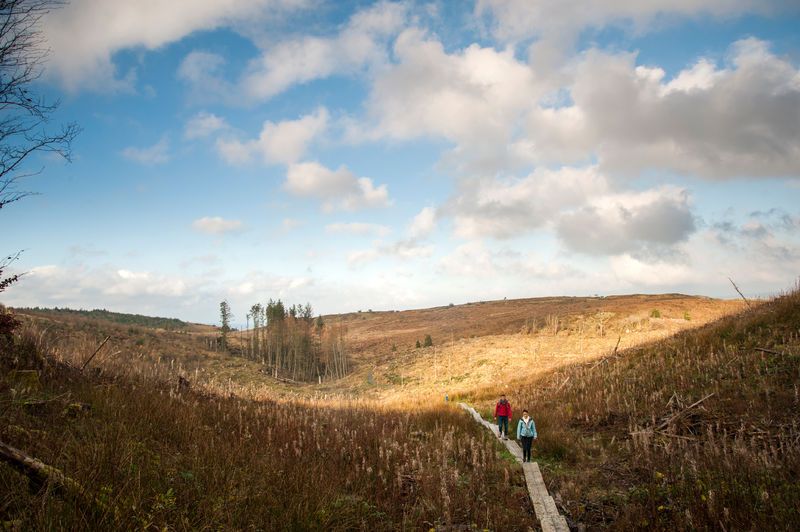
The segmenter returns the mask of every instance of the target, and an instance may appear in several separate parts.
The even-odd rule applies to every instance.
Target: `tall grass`
[[[205,390],[177,391],[166,368],[148,373],[128,355],[103,358],[82,372],[67,364],[82,338],[56,339],[30,324],[2,359],[3,377],[12,369],[35,368],[40,372],[41,389],[22,390],[10,380],[0,379],[0,439],[57,468],[82,485],[89,495],[75,500],[48,487],[29,486],[24,476],[0,464],[0,520],[17,529],[122,529],[389,530],[473,527],[501,530],[525,529],[533,518],[521,475],[498,452],[494,441],[462,413],[445,406],[401,410],[368,403],[294,402],[257,401],[225,396]]]
[[[610,525],[622,529],[641,527],[661,529],[800,529],[800,394],[800,293],[797,289],[781,297],[704,327],[598,361],[573,366],[511,387],[510,399],[518,406],[530,409],[539,429],[538,454],[548,467],[545,476],[561,494],[573,519],[594,526]],[[482,397],[493,395],[496,390],[485,390]]]

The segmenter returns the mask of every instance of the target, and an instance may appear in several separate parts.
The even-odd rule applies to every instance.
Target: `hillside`
[[[487,385],[509,383],[521,376],[530,376],[578,361],[595,359],[617,348],[623,349],[668,336],[678,331],[699,326],[742,307],[741,301],[728,301],[674,294],[599,297],[570,297],[505,300],[400,312],[366,312],[326,317],[326,321],[346,323],[354,371],[348,378],[323,388],[331,392],[346,390],[357,394],[403,401],[411,398],[440,400],[446,394],[456,396]],[[432,337],[433,347],[416,348],[416,341],[422,342],[427,334]]]
[[[31,387],[7,377],[0,387],[6,405],[0,439],[66,471],[77,484],[96,486],[89,501],[46,491],[20,491],[20,474],[0,466],[0,488],[5,495],[2,518],[22,528],[51,528],[54,523],[90,523],[94,526],[247,527],[256,522],[313,529],[446,528],[526,529],[534,518],[517,467],[443,395],[467,400],[487,413],[500,391],[508,394],[516,408],[529,407],[541,433],[535,451],[548,486],[573,526],[622,529],[795,528],[800,521],[795,505],[800,464],[797,391],[800,381],[800,293],[796,291],[774,301],[752,304],[677,295],[539,299],[495,302],[401,312],[369,312],[325,317],[326,322],[346,323],[354,372],[344,379],[298,384],[273,378],[257,363],[216,349],[214,328],[173,331],[131,327],[82,317],[25,316],[12,358],[3,357],[4,370],[35,367],[41,378]],[[502,511],[488,502],[497,491],[508,492],[513,503]],[[78,369],[106,336],[113,338],[83,373]],[[235,350],[248,342],[247,330],[230,337]],[[414,342],[430,334],[434,345],[417,349]],[[311,494],[303,486],[325,484],[325,489]],[[302,474],[286,477],[300,462]]]
[[[181,375],[208,389],[258,398],[335,396],[380,398],[400,401],[440,399],[445,393],[454,396],[494,383],[509,382],[520,375],[532,375],[581,360],[592,360],[618,347],[625,348],[666,336],[686,328],[696,327],[741,307],[741,302],[672,294],[599,297],[571,297],[506,300],[397,312],[365,312],[323,316],[326,324],[343,324],[347,331],[347,350],[353,372],[345,378],[317,383],[288,383],[265,372],[260,364],[237,355],[249,341],[253,331],[232,332],[230,353],[217,348],[218,330],[211,326],[192,324],[183,329],[167,330],[123,325],[74,313],[46,313],[21,311],[33,327],[59,346],[58,354],[79,366],[108,335],[110,340],[92,364],[110,371],[151,375],[171,381]],[[415,348],[428,334],[434,339],[432,347]]]
[[[519,379],[506,389],[513,404],[530,409],[539,429],[538,457],[545,466],[545,475],[572,520],[592,528],[705,529],[741,530],[746,529],[797,530],[800,526],[800,427],[798,423],[800,376],[800,289],[702,327],[588,363],[575,364],[528,379]],[[497,386],[475,391],[472,398],[488,412],[499,390]]]
[[[52,318],[61,320],[76,317],[106,321],[119,324],[133,326],[153,328],[168,330],[185,329],[189,328],[191,324],[175,318],[154,317],[135,314],[114,312],[103,309],[83,310],[78,310],[66,308],[46,308],[35,307],[31,308],[20,308],[14,309],[17,313]]]
[[[81,370],[61,362],[60,349],[30,327],[22,331],[13,345],[3,344],[0,354],[0,522],[4,530],[384,530],[441,528],[462,529],[526,530],[533,514],[521,477],[509,475],[509,462],[494,450],[495,441],[453,407],[390,409],[378,404],[252,401],[163,382],[158,374],[110,372],[120,366],[104,366],[104,371]],[[504,505],[494,505],[494,493],[506,493]]]

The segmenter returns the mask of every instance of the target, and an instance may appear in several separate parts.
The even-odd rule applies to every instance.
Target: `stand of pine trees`
[[[310,304],[302,305],[293,305],[287,309],[281,300],[274,301],[270,299],[266,305],[254,304],[247,315],[248,328],[242,355],[266,365],[275,377],[306,381],[319,381],[344,377],[349,372],[346,351],[346,327],[340,324],[327,325],[320,316],[315,319]]]

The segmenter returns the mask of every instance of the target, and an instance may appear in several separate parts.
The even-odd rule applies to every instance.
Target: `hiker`
[[[506,398],[505,394],[502,394],[496,406],[494,416],[498,424],[499,437],[506,440],[508,439],[508,430],[509,420],[511,419],[512,413],[511,405]]]
[[[523,410],[522,417],[518,422],[517,431],[517,437],[521,440],[523,452],[523,462],[531,462],[531,451],[532,441],[537,438],[537,434],[534,420],[530,418],[527,410]]]

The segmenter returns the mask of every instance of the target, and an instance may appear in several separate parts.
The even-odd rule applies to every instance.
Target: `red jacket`
[[[504,416],[508,417],[510,419],[512,416],[512,409],[510,403],[506,400],[501,400],[496,404],[495,413],[495,417]]]

